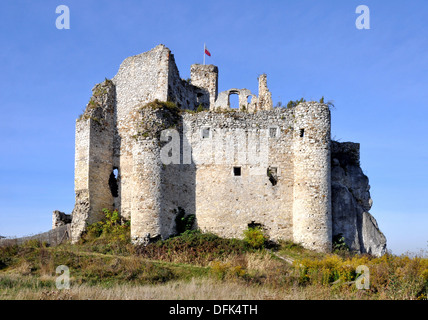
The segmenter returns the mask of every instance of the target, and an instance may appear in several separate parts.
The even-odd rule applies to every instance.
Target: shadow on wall
[[[161,207],[160,225],[162,238],[165,238],[180,232],[177,227],[176,220],[178,214],[184,217],[191,215],[195,215],[196,219],[192,227],[198,229],[196,213],[196,166],[192,158],[188,161],[186,152],[182,151],[191,144],[183,134],[183,121],[178,128],[180,135],[180,164],[174,164],[162,165],[161,176],[161,192],[162,196]],[[184,164],[190,162],[190,164]]]

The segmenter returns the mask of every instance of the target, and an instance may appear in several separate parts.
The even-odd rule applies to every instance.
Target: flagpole
[[[205,47],[206,47],[204,42],[204,46],[203,57],[204,55],[203,61],[203,65],[205,65]]]

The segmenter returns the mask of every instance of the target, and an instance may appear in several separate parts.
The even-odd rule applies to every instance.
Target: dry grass
[[[79,285],[72,285],[70,289],[60,290],[49,288],[37,288],[39,289],[28,288],[3,290],[0,295],[0,299],[37,300],[242,300],[291,300],[314,299],[361,299],[365,297],[359,292],[333,292],[328,288],[320,286],[312,287],[302,287],[294,286],[286,288],[272,288],[264,286],[258,286],[250,285],[240,282],[219,281],[209,278],[203,279],[199,278],[188,281],[175,281],[157,285],[115,285],[107,288],[100,286],[91,286],[83,284]]]

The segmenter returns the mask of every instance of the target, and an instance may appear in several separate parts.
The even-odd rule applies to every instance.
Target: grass
[[[115,223],[106,222],[93,227],[77,245],[66,243],[56,247],[49,247],[37,241],[31,241],[19,246],[13,245],[0,247],[0,299],[289,299],[425,299],[428,287],[428,260],[420,255],[396,256],[389,254],[379,258],[363,255],[335,253],[329,254],[316,253],[291,242],[281,242],[270,249],[238,239],[224,239],[212,234],[195,231],[187,231],[178,236],[152,243],[145,247],[133,247],[129,241],[127,222],[120,223],[114,214]],[[56,290],[56,268],[60,265],[66,265],[70,271],[70,290]],[[370,272],[370,285],[368,290],[358,290],[355,285],[360,275],[355,272],[358,265],[366,265]]]

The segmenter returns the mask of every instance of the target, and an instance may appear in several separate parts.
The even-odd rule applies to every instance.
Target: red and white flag
[[[205,46],[205,54],[209,56],[211,56],[211,54]]]
[[[209,55],[207,56],[211,57],[211,53],[209,51],[206,47],[205,42],[204,44],[204,56],[203,63],[205,66],[205,55]]]

